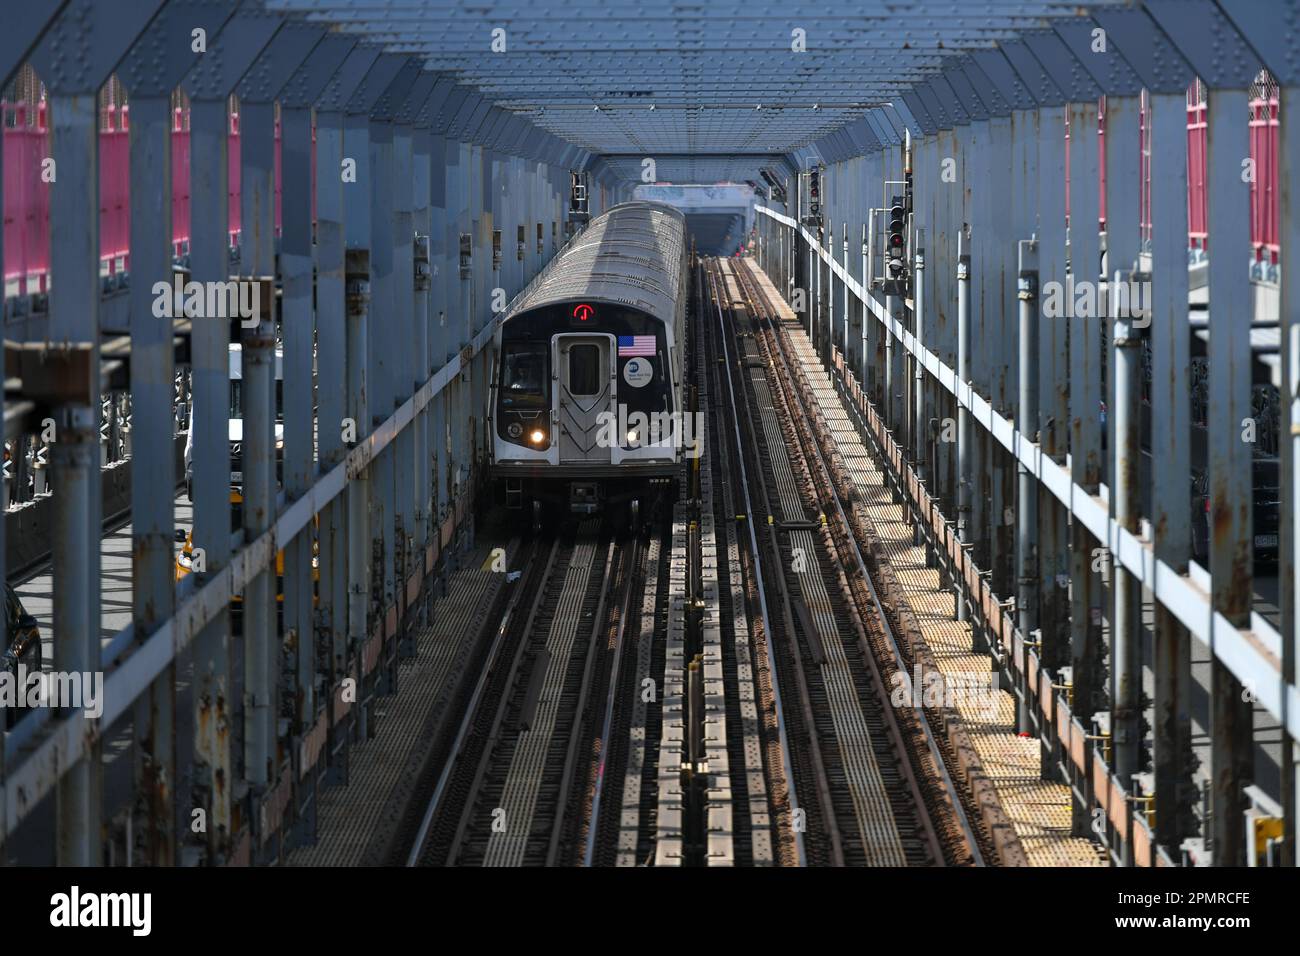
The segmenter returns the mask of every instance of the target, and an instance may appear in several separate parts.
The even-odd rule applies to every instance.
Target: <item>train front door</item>
[[[606,334],[574,333],[555,335],[553,341],[553,361],[557,379],[556,402],[560,462],[610,463],[612,449],[607,441],[602,441],[602,412],[613,412],[614,392],[612,352],[614,336]]]

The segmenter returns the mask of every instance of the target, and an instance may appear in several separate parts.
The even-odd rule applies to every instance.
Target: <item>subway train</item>
[[[507,508],[531,509],[535,527],[543,514],[559,509],[585,514],[619,510],[634,517],[650,496],[674,495],[681,458],[699,455],[695,418],[683,413],[683,348],[689,260],[684,216],[673,207],[656,202],[634,201],[613,206],[573,238],[510,308],[496,332],[490,430],[493,437],[489,476]]]

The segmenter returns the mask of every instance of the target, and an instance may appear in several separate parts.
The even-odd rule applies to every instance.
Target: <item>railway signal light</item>
[[[808,201],[806,212],[802,214],[803,223],[811,227],[820,226],[820,214],[821,210],[820,197],[820,167],[811,169],[807,173],[808,192],[807,197]]]
[[[889,295],[907,295],[909,283],[906,246],[907,210],[907,200],[905,196],[895,195],[891,197],[886,219],[885,242],[883,254],[886,271],[884,282],[884,291]]]
[[[888,269],[891,280],[904,280],[907,271],[906,256],[906,245],[907,213],[901,196],[894,196],[889,202],[889,215],[888,228],[885,232],[885,265]]]
[[[888,241],[887,254],[890,258],[892,267],[894,260],[901,260],[904,254],[905,240],[905,212],[902,197],[894,197],[891,202],[888,225]]]

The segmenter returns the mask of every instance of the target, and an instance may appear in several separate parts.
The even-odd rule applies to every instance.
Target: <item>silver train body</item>
[[[688,285],[688,253],[684,215],[669,205],[640,201],[613,206],[570,241],[510,309],[495,333],[496,360],[492,385],[492,455],[490,473],[510,507],[566,504],[571,511],[590,513],[672,483],[684,453],[692,455],[692,422],[683,414],[682,353]]]

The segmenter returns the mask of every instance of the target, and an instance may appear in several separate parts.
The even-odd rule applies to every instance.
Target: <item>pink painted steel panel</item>
[[[3,274],[7,281],[18,281],[18,295],[45,290],[49,261],[49,184],[41,182],[41,160],[48,156],[49,145],[44,102],[33,117],[29,103],[0,103],[4,173],[3,210],[4,247]],[[100,254],[110,273],[129,266],[130,211],[129,108],[109,104],[100,112],[103,119],[100,136]],[[187,110],[175,109],[172,130],[172,219],[173,243],[176,254],[186,253],[191,230],[190,211],[190,139]],[[232,243],[238,239],[240,224],[240,155],[237,113],[232,115],[228,150],[229,230]],[[275,220],[277,236],[282,224],[280,128],[277,122],[275,166]],[[313,218],[315,213],[314,177],[315,158],[313,153]]]

